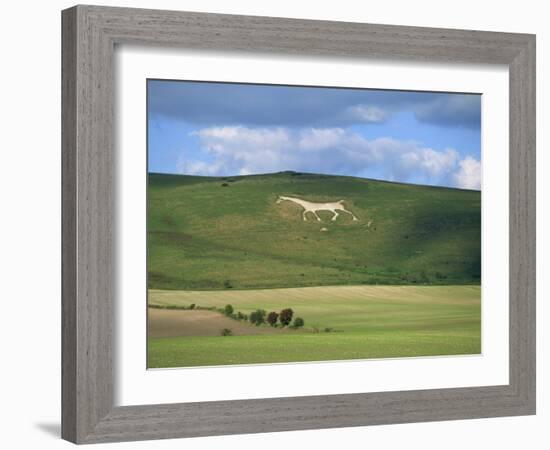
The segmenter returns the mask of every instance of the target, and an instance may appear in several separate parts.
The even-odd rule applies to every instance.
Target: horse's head
[[[294,201],[294,199],[290,197],[282,196],[278,196],[278,198],[276,202],[278,204],[285,200]]]

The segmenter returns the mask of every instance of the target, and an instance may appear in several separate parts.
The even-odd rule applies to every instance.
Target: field
[[[149,174],[148,198],[148,289],[199,290],[261,289],[268,288],[347,285],[479,285],[481,273],[481,221],[481,192],[464,190],[403,184],[348,177],[285,172],[274,174],[222,178],[155,174]],[[322,222],[315,221],[312,216],[303,222],[301,208],[290,202],[275,203],[279,195],[298,197],[313,202],[335,202],[339,200],[360,219],[354,222],[348,214],[341,214],[336,221],[331,221],[332,213],[324,211],[319,213]]]
[[[476,354],[481,353],[481,309],[480,286],[337,286],[324,287],[248,290],[188,291],[166,290],[148,290],[149,312],[148,367],[170,367],[354,359],[439,355]],[[198,308],[224,307],[228,303],[237,311],[248,314],[258,308],[277,311],[288,307],[305,320],[305,326],[298,330],[274,328],[267,325],[255,326],[247,322],[227,318],[217,311],[172,309],[189,307],[192,303]],[[220,336],[222,328],[232,329],[234,336]]]
[[[466,354],[481,353],[481,309],[480,192],[394,183],[350,177],[285,172],[273,174],[231,177],[208,177],[148,174],[148,367],[170,367]],[[259,309],[277,312],[290,307],[306,324],[300,328],[257,326],[242,318]],[[358,219],[343,212],[333,221],[331,211],[319,211],[320,222],[310,213],[304,222],[302,207],[279,196],[298,198],[306,206],[339,202]],[[230,303],[236,317],[224,315],[220,310]]]

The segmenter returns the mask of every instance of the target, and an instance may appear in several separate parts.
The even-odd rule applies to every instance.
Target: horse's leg
[[[311,210],[314,215],[317,219],[317,221],[321,222],[321,220],[319,216],[317,215],[316,210]]]
[[[347,210],[342,208],[341,211],[345,212],[351,215],[354,221],[357,221],[358,220],[356,216],[351,212]]]
[[[335,210],[330,210],[332,211],[334,215],[331,220],[333,221],[337,221],[336,220],[339,215],[338,212],[334,209]]]

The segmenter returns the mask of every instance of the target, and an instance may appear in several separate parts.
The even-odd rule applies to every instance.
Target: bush
[[[420,274],[420,279],[422,283],[429,283],[429,278],[427,274],[423,269]]]
[[[196,306],[194,303],[190,305],[189,308],[190,310],[195,309],[195,305]]]
[[[221,330],[221,336],[232,336],[233,334],[231,329],[225,328]]]
[[[279,320],[283,326],[287,326],[291,323],[293,315],[293,310],[289,308],[286,308],[281,311],[279,315]]]
[[[256,325],[258,326],[264,323],[265,323],[266,310],[258,309],[250,314],[249,319],[251,323]]]
[[[295,328],[303,327],[304,325],[304,321],[301,317],[297,317],[294,319],[293,326]]]
[[[224,313],[226,316],[230,316],[232,315],[234,310],[231,304],[227,304],[224,308]]]
[[[230,280],[225,280],[224,283],[224,288],[229,289],[233,288],[233,286]]]
[[[279,314],[273,311],[267,315],[267,321],[272,327],[276,325],[278,320]]]

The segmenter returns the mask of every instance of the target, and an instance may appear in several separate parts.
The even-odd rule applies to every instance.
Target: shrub
[[[232,336],[233,334],[231,329],[225,328],[221,330],[221,336]]]
[[[291,323],[293,315],[293,310],[289,308],[286,308],[281,311],[279,315],[279,320],[283,326],[287,326]]]
[[[251,323],[256,325],[258,326],[264,323],[265,323],[266,310],[258,309],[250,314],[249,319]]]
[[[272,327],[276,325],[278,320],[279,314],[273,311],[267,315],[267,321]]]
[[[422,283],[429,283],[429,278],[424,270],[422,270],[420,274],[420,279]]]
[[[304,325],[304,321],[301,317],[297,317],[294,319],[293,326],[295,328],[303,327]]]
[[[224,283],[224,288],[229,289],[233,288],[233,286],[230,280],[225,280]]]
[[[221,186],[224,187],[230,186],[226,183],[222,183]]]
[[[190,305],[189,308],[190,310],[195,309],[195,305],[196,306],[194,303]]]
[[[224,308],[224,313],[226,316],[230,316],[232,315],[234,310],[231,304],[227,304]]]

